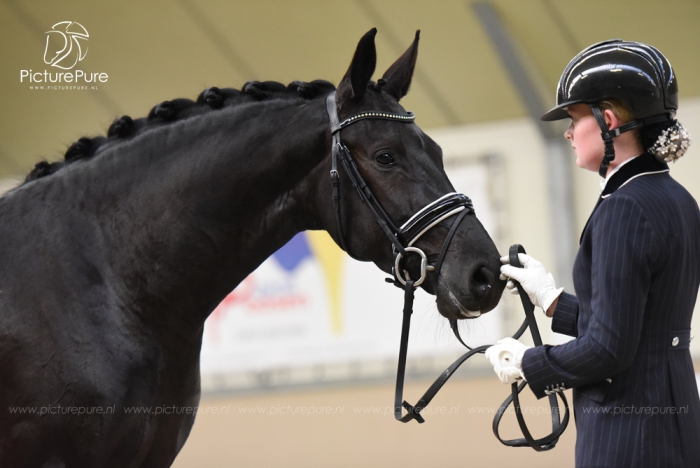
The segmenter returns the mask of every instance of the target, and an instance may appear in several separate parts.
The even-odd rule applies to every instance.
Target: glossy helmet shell
[[[565,109],[568,105],[579,103],[593,104],[609,98],[618,99],[627,105],[636,120],[662,114],[670,114],[673,118],[678,107],[678,89],[676,77],[668,60],[658,49],[642,43],[615,39],[595,44],[585,49],[573,58],[567,66],[558,82],[556,106],[540,118],[544,121],[560,120],[569,117]]]

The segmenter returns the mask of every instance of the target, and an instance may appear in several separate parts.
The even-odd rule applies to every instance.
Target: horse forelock
[[[249,81],[240,89],[210,87],[201,92],[196,100],[181,98],[162,102],[153,107],[146,117],[134,119],[127,115],[115,119],[109,127],[106,136],[82,137],[68,147],[61,161],[49,162],[45,160],[39,161],[25,179],[23,185],[56,173],[78,161],[91,158],[105,149],[133,139],[137,135],[156,128],[165,126],[191,118],[200,117],[225,108],[243,105],[264,105],[270,101],[280,99],[306,101],[322,97],[335,90],[335,86],[326,80],[315,80],[310,82],[294,81],[287,85],[272,81]]]

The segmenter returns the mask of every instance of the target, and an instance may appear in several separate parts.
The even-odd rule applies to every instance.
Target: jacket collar
[[[668,164],[660,162],[652,155],[648,153],[644,153],[623,166],[614,174],[610,178],[601,194],[601,198],[606,198],[628,182],[634,178],[639,176],[669,171]]]
[[[584,234],[593,215],[603,200],[608,197],[618,189],[635,178],[646,175],[655,174],[663,172],[670,172],[667,164],[659,161],[652,155],[648,153],[644,153],[623,166],[609,179],[582,231],[579,241],[581,243]]]

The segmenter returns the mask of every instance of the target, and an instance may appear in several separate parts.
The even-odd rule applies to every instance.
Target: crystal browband
[[[380,119],[407,122],[411,122],[415,120],[415,116],[413,112],[409,111],[405,114],[396,114],[378,111],[367,111],[348,117],[337,125],[331,127],[331,132],[335,133],[344,128],[362,119]]]

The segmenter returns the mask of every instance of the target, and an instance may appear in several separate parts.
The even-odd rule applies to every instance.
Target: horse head
[[[441,148],[415,124],[399,103],[409,90],[417,56],[419,33],[410,47],[385,73],[377,83],[370,81],[376,65],[376,54],[373,29],[363,36],[358,45],[349,69],[339,85],[334,98],[340,120],[376,111],[394,118],[370,117],[342,128],[342,144],[347,148],[370,192],[394,224],[391,229],[401,226],[418,211],[454,190],[444,170]],[[429,272],[421,285],[426,291],[437,296],[438,311],[449,319],[473,318],[494,308],[502,294],[504,283],[498,279],[500,264],[497,248],[474,214],[470,213],[461,218],[447,249],[442,266]],[[373,261],[382,271],[391,272],[396,263],[396,247],[387,238],[387,233],[358,194],[347,170],[339,164],[340,199],[337,220],[326,188],[324,200],[319,201],[323,207],[324,225],[338,244],[359,260]],[[414,246],[426,253],[428,263],[434,266],[456,216],[451,216],[440,222],[417,240]],[[414,280],[421,277],[421,258],[415,254],[406,254],[399,269],[407,271]]]

